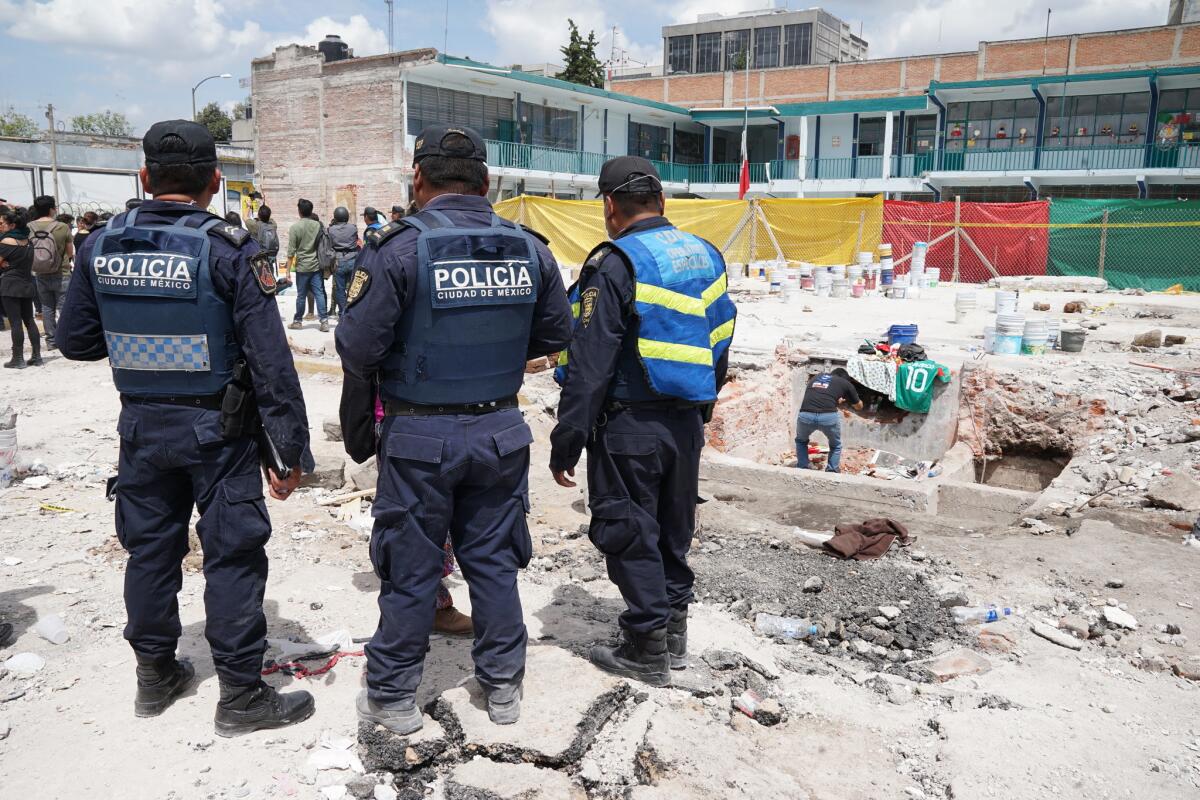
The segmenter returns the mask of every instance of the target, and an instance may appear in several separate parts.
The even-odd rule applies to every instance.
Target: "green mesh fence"
[[[1051,201],[1049,213],[1050,232],[1047,272],[1052,275],[1101,276],[1114,288],[1140,288],[1150,291],[1160,291],[1180,283],[1187,291],[1200,291],[1200,201],[1063,199]]]

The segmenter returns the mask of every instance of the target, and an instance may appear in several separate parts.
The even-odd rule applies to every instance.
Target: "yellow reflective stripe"
[[[644,358],[649,358],[710,366],[713,362],[711,349],[681,344],[645,339],[638,339],[638,346],[639,354]]]
[[[720,277],[704,290],[701,296],[705,309],[722,296],[727,291],[727,274],[723,273]]]
[[[571,304],[571,309],[572,315],[574,319],[578,319],[580,315],[580,302],[576,302]]]
[[[701,317],[705,316],[704,304],[698,299],[654,285],[639,282],[636,287],[636,301],[661,306],[689,315]]]
[[[564,350],[560,351],[557,364],[561,367],[562,366],[566,366],[568,362],[568,352],[565,348]]]
[[[710,333],[710,345],[714,346],[718,343],[733,336],[735,320],[732,319],[719,326]]]

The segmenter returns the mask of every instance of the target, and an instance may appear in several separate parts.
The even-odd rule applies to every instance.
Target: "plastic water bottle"
[[[783,617],[765,613],[758,613],[755,618],[755,628],[761,633],[789,639],[800,640],[819,637],[820,633],[819,627],[808,619]]]
[[[994,622],[1004,618],[1022,613],[1020,607],[1003,607],[990,606],[986,607],[955,607],[951,609],[956,622],[960,624],[973,623],[980,624]]]

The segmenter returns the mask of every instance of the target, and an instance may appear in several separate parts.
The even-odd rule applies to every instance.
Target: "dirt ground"
[[[362,774],[381,754],[358,746],[353,699],[362,684],[363,657],[349,655],[319,679],[268,678],[274,685],[302,685],[316,695],[317,715],[297,727],[226,741],[212,732],[217,685],[203,633],[203,577],[191,558],[180,600],[184,629],[179,651],[197,666],[198,685],[158,719],[133,718],[133,656],[123,639],[122,564],[103,483],[116,470],[118,401],[106,364],[77,364],[51,354],[46,368],[0,375],[0,405],[18,410],[21,479],[0,493],[0,618],[17,629],[0,658],[34,652],[46,665],[30,676],[0,666],[0,797],[285,798],[393,797],[566,798],[956,798],[1192,798],[1200,796],[1200,685],[1171,670],[1200,671],[1200,549],[1180,547],[1181,533],[1141,509],[1093,509],[1035,536],[1013,519],[978,523],[968,508],[899,516],[918,540],[876,562],[840,562],[800,544],[792,525],[821,529],[867,517],[872,509],[824,503],[820,497],[772,496],[707,471],[694,562],[699,581],[690,639],[693,666],[669,690],[601,683],[580,655],[611,636],[622,604],[585,534],[584,485],[569,491],[554,485],[546,468],[553,390],[545,373],[528,379],[524,407],[535,434],[531,474],[533,561],[520,579],[533,667],[525,688],[529,727],[516,726],[497,743],[453,698],[470,687],[470,641],[434,637],[419,698],[443,733],[427,759],[414,741],[409,762]],[[274,526],[266,607],[270,638],[312,641],[337,630],[361,639],[374,631],[376,587],[360,519],[344,521],[317,501],[335,491],[313,487],[282,503],[267,499]],[[321,424],[337,419],[338,362],[318,353],[333,337],[300,332],[302,382],[319,463],[337,472],[341,444],[325,440]],[[1092,618],[1117,605],[1137,618],[1136,631],[1102,626],[1072,650],[1033,634],[1030,623]],[[820,642],[771,639],[753,629],[758,612],[825,619]],[[944,599],[959,593],[973,605],[1017,605],[1023,615],[984,626],[954,626]],[[897,636],[896,624],[874,625],[882,607],[895,607],[914,647],[855,651],[856,631]],[[981,672],[934,680],[929,670],[966,648]],[[72,637],[62,646],[40,639],[33,626],[49,614],[61,614]],[[737,696],[754,689],[778,711],[752,719],[733,707]],[[457,605],[469,613],[468,590],[456,575],[450,580]],[[819,594],[800,589],[814,575],[825,585]]]

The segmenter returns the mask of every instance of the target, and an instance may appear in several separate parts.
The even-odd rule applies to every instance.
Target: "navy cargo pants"
[[[444,544],[448,534],[470,593],[475,637],[472,652],[477,678],[486,689],[503,689],[523,680],[527,637],[517,585],[517,572],[530,562],[532,544],[527,526],[529,446],[533,435],[518,409],[475,415],[388,416],[383,423],[378,457],[379,475],[369,556],[381,583],[379,599],[380,619],[376,633],[366,648],[368,694],[379,703],[412,699],[420,683],[444,560]]]
[[[686,562],[694,531],[700,454],[704,444],[703,421],[700,409],[676,410],[629,409],[608,415],[589,444],[587,465],[589,500],[592,516],[588,537],[606,557],[608,576],[618,587],[627,606],[619,625],[633,632],[643,633],[666,627],[672,607],[682,608],[692,603],[694,575]]]
[[[182,560],[188,552],[189,523],[194,505],[199,511],[198,533],[204,555],[206,634],[218,676],[229,685],[246,686],[259,682],[265,645],[266,623],[262,606],[269,564],[264,548],[272,532],[265,504],[256,442],[248,436],[228,443],[221,438],[218,411],[124,401],[117,429],[121,439],[115,516],[118,539],[129,554],[125,576],[125,597],[128,619],[124,634],[136,653],[153,658],[173,657],[181,632],[177,596],[182,586]]]

